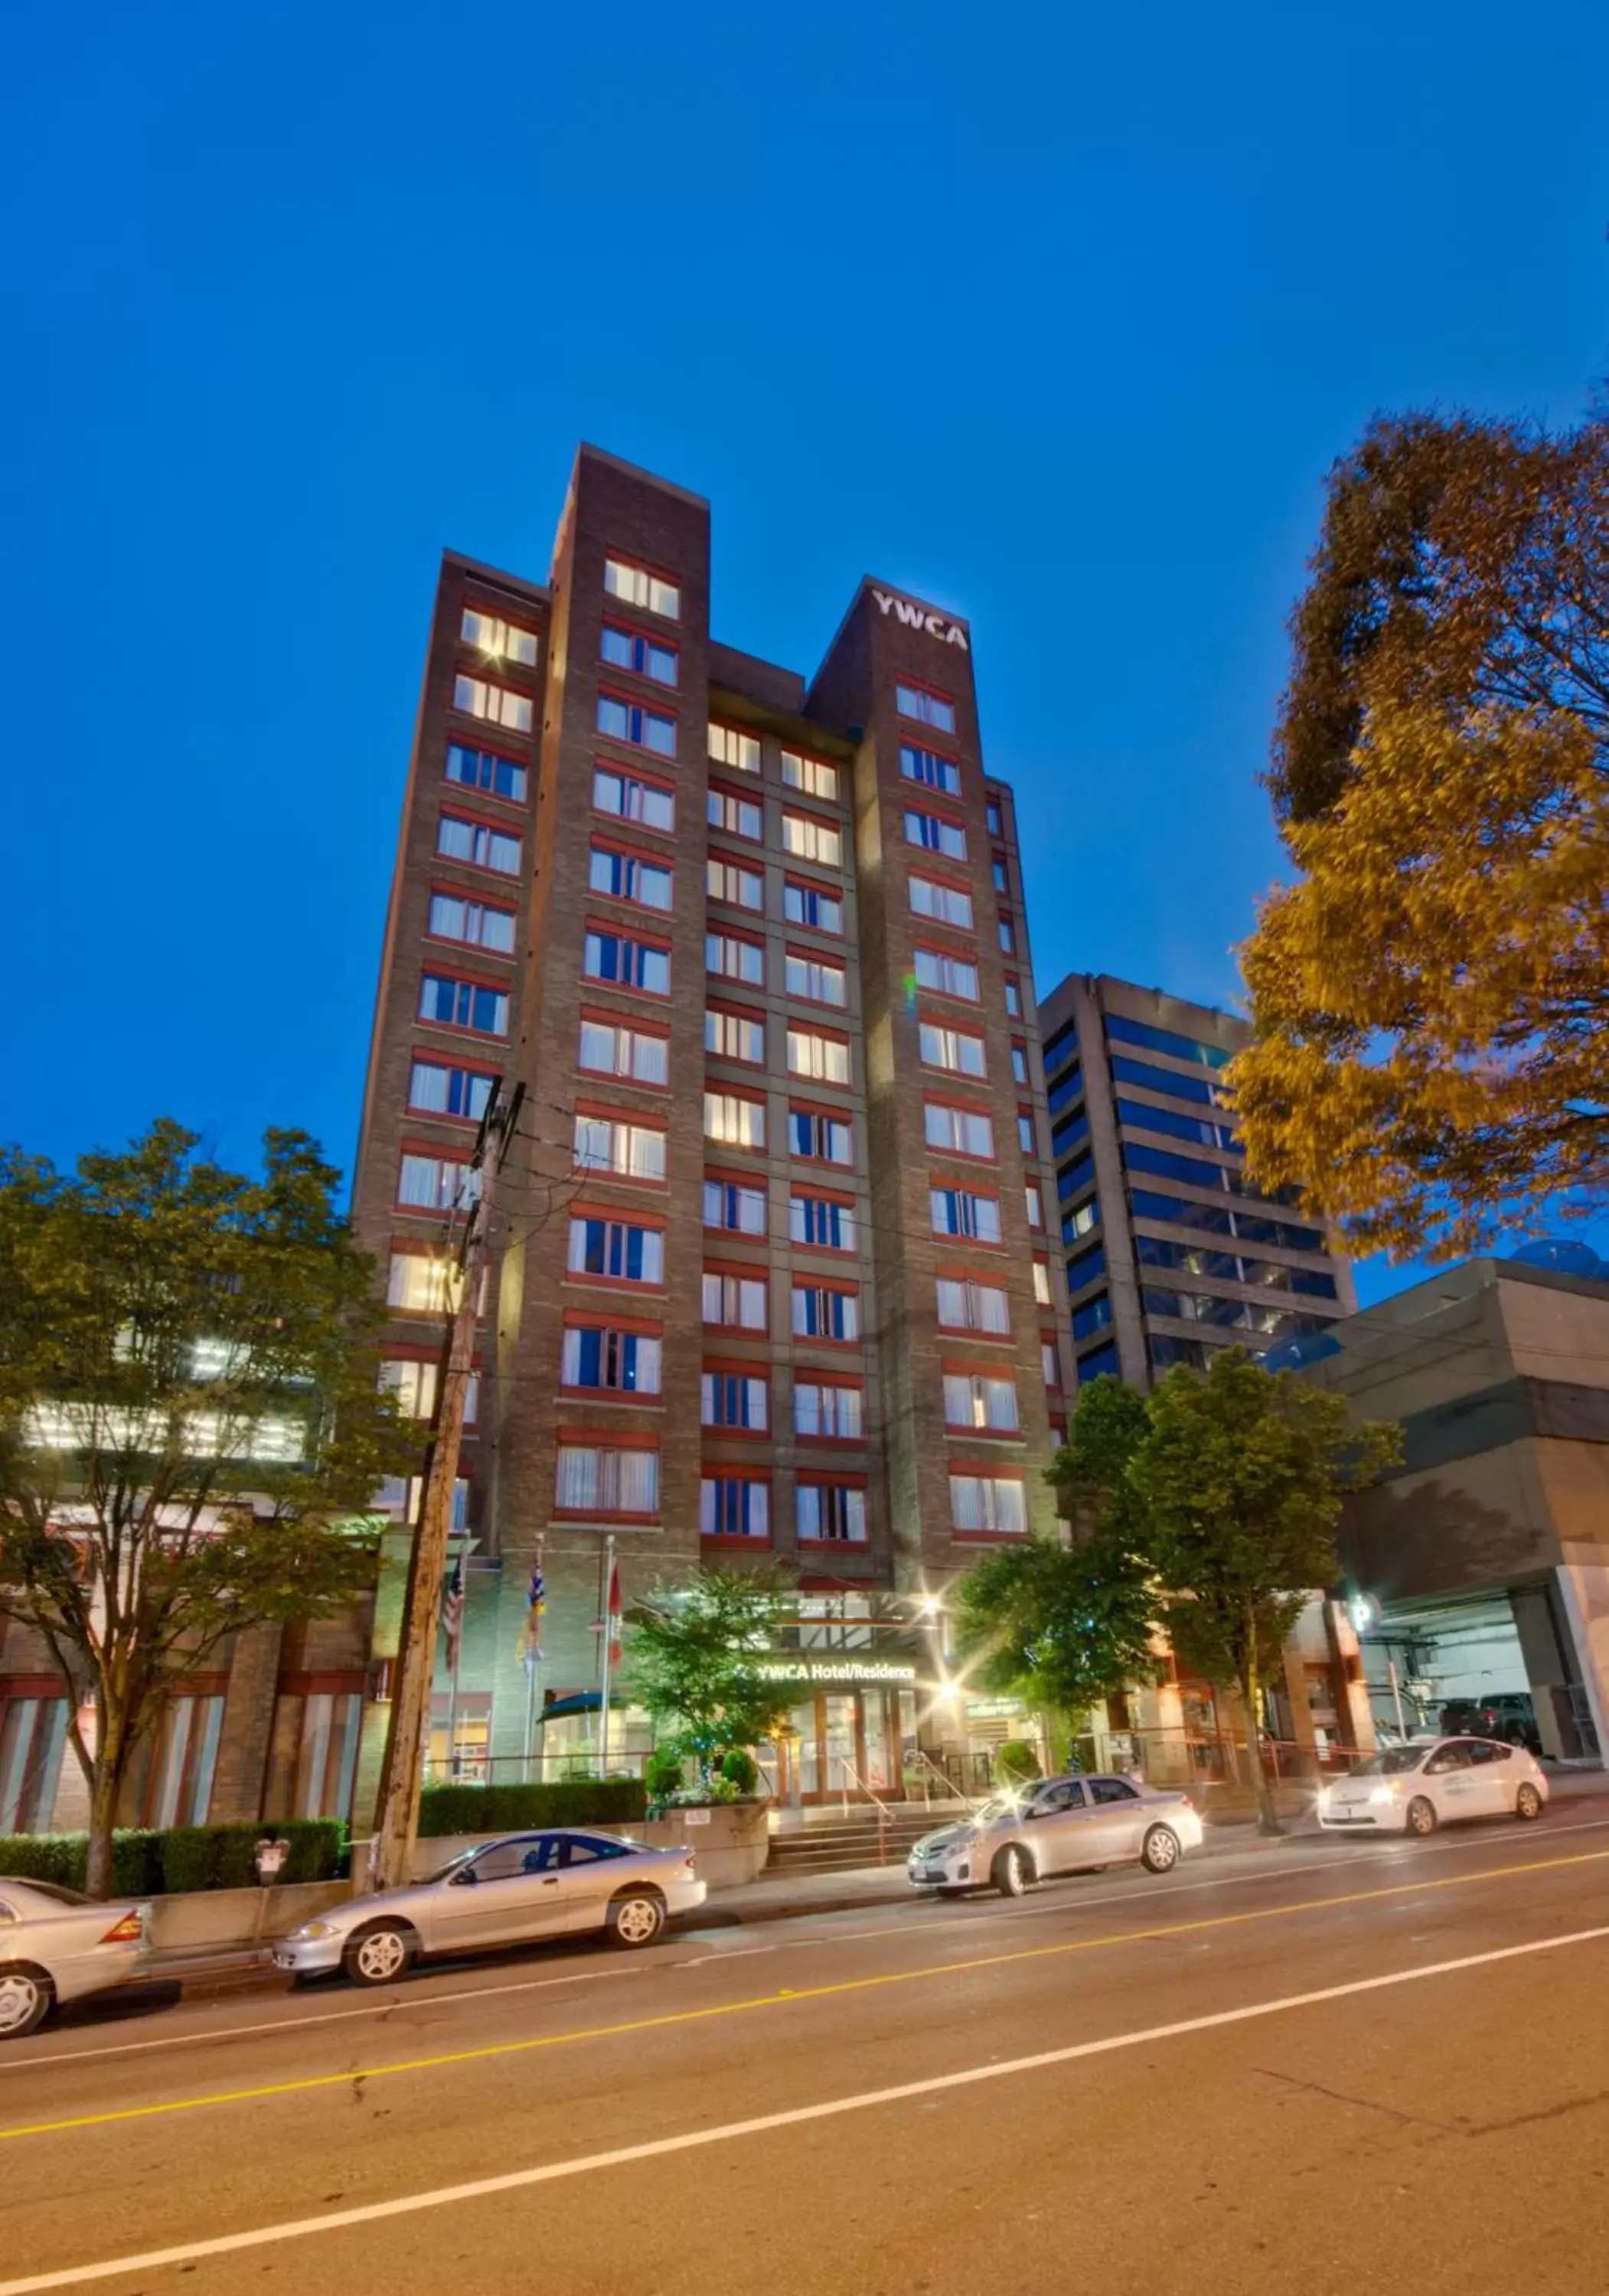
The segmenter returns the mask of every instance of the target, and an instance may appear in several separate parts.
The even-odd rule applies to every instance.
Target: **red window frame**
[[[428,959],[422,966],[420,980],[421,993],[426,978],[446,979],[455,987],[462,985],[482,988],[503,997],[509,1005],[512,1022],[513,988],[507,979],[497,980],[464,970],[434,972]],[[450,1036],[481,1043],[507,1042],[507,1034],[475,1029],[469,1023],[444,1021],[420,1012],[416,1000],[413,1016],[416,1026],[441,1029]],[[441,946],[462,946],[437,943]]]
[[[603,554],[605,561],[612,561],[632,570],[645,574],[677,590],[678,601],[686,586],[685,578],[632,554],[627,554],[605,542]],[[655,611],[652,608],[615,600],[621,611],[635,613]],[[661,616],[661,621],[669,627],[680,627],[679,617]],[[614,599],[614,594],[603,586],[601,571],[599,586],[604,598]]]
[[[841,1046],[847,1054],[852,1050],[852,1038],[843,1029],[818,1025],[813,1014],[796,1017],[787,1016],[784,1022],[784,1073],[790,1079],[800,1076],[787,1062],[785,1035],[794,1029]],[[852,1079],[841,1086],[826,1078],[806,1077],[804,1081],[834,1089],[850,1090]],[[840,1010],[843,1008],[822,1006],[824,1010]]]
[[[821,816],[809,801],[797,803],[784,800],[780,809],[784,824],[791,816],[808,823],[819,830],[828,831],[838,838],[841,856],[847,833],[847,824],[841,814],[832,816]],[[782,849],[794,861],[803,860],[811,866],[842,868],[841,857],[837,865],[823,862],[812,857],[795,855],[786,844],[784,829]]]
[[[853,1169],[854,1127],[852,1109],[847,1105],[816,1102],[790,1095],[787,1104],[789,1128],[788,1152],[791,1161],[809,1164],[830,1170],[849,1171]],[[792,1119],[796,1113],[842,1125],[849,1133],[851,1153],[848,1163],[812,1154],[806,1155],[793,1146],[792,1137]]]
[[[976,1236],[954,1237],[945,1231],[932,1230],[935,1238],[943,1243],[960,1245],[992,1253],[1001,1253],[1006,1250],[1002,1193],[998,1188],[968,1188],[962,1192],[993,1202],[1001,1213],[1002,1235],[997,1242]],[[941,1191],[954,1185],[941,1177],[935,1181],[930,1177],[930,1188],[936,1187]]]
[[[866,1382],[863,1375],[805,1365],[802,1374],[795,1367],[794,1390],[800,1384],[858,1391],[862,1404],[862,1432],[853,1436],[799,1433],[796,1425],[792,1431],[794,1443],[825,1447],[827,1450],[864,1448],[868,1439],[866,1431]],[[807,1480],[805,1471],[800,1470],[798,1480]]]
[[[765,934],[731,924],[723,917],[706,931],[711,931],[719,938],[739,942],[760,952],[762,959],[762,976],[764,968],[763,962],[767,944]],[[726,972],[710,971],[706,961],[703,976],[710,980],[732,980],[737,977]],[[762,984],[740,980],[738,986],[752,988]]]
[[[562,1334],[571,1331],[611,1331],[631,1336],[653,1338],[661,1341],[662,1375],[664,1329],[662,1317],[644,1318],[603,1311],[565,1308],[562,1319],[561,1346],[561,1379],[555,1390],[562,1398],[609,1398],[621,1404],[663,1407],[663,1390],[653,1393],[628,1390],[578,1387],[562,1382]]]
[[[679,757],[680,729],[678,710],[662,703],[652,709],[644,694],[618,691],[601,679],[596,689],[597,700],[612,700],[628,710],[636,709],[664,718],[670,724],[673,733],[671,757]],[[663,758],[666,753],[633,739],[629,734],[612,734],[595,724],[595,705],[593,738],[616,740],[636,754]],[[646,680],[653,694],[662,694],[670,691]]]
[[[466,886],[431,877],[426,887],[425,922],[421,938],[432,946],[448,949],[477,949],[479,961],[513,964],[516,964],[515,953],[485,949],[481,944],[468,943],[431,932],[429,923],[430,898],[437,894],[494,911],[512,920],[518,938],[519,909],[497,900],[486,900],[481,888]]]
[[[763,1009],[751,1007],[722,996],[706,997],[704,1010],[758,1025],[761,1031],[762,1047],[766,1042],[767,1014]],[[728,1052],[712,1052],[706,1045],[705,1058],[730,1061],[739,1065],[764,1070],[768,1065],[764,1049],[758,1060],[750,1060],[747,1056]]]
[[[1007,1379],[1014,1390],[1017,1384],[1014,1374],[1018,1367],[1014,1358],[1008,1366],[997,1359],[993,1363],[969,1362],[941,1357],[939,1367],[940,1379],[949,1376],[993,1380]],[[983,1430],[966,1423],[946,1422],[947,1434],[985,1442],[1022,1443],[1026,1431],[1022,1423],[1022,1398],[1018,1395],[1019,1423],[1014,1429]]]
[[[559,1450],[569,1447],[607,1449],[652,1450],[661,1455],[661,1472],[662,1480],[663,1462],[659,1428],[633,1428],[612,1419],[595,1423],[560,1425],[555,1434],[554,1469]],[[552,1520],[641,1523],[662,1520],[663,1496],[662,1480],[656,1506],[651,1513],[599,1508],[565,1508],[554,1502],[549,1513]]]
[[[705,1437],[722,1441],[769,1442],[774,1432],[773,1409],[774,1395],[770,1360],[764,1357],[722,1357],[705,1354],[701,1362],[701,1379],[705,1374],[714,1377],[739,1377],[760,1382],[767,1391],[766,1423],[764,1427],[735,1426],[702,1421],[702,1394],[700,1425]],[[731,1330],[732,1326],[703,1326],[707,1329]],[[764,1472],[768,1475],[771,1471],[768,1464]]]
[[[919,1026],[925,1025],[973,1039],[983,1048],[986,1076],[973,1078],[964,1071],[946,1068],[928,1061],[921,1053],[918,1037],[918,1065],[932,1070],[935,1075],[966,1077],[966,1080],[980,1084],[987,1082],[988,1036],[981,1023],[981,1006],[973,1006],[973,1010],[980,1014],[980,1025],[970,1028],[962,1025],[959,1016],[950,1008],[939,1012],[924,1011],[919,1003],[915,1016]],[[922,996],[947,992],[928,990],[924,987],[917,993]],[[956,1004],[965,1004],[969,1000],[956,998]]]
[[[760,914],[764,904],[764,873],[763,861],[757,867],[755,850],[742,855],[731,854],[710,843],[706,849],[706,859],[759,877],[760,900],[759,910],[736,900],[725,892],[714,893],[709,891],[706,872],[706,898],[745,914]],[[759,940],[763,947],[763,936],[749,936]]]
[[[669,1120],[656,1111],[629,1110],[578,1096],[573,1104],[573,1117],[628,1126],[658,1133],[668,1144]],[[668,1175],[659,1177],[626,1172],[601,1171],[595,1166],[572,1164],[572,1168],[587,1172],[595,1182],[636,1188],[665,1189],[668,1185]],[[572,1137],[571,1158],[575,1155]]]
[[[602,852],[633,860],[662,872],[669,879],[674,901],[674,863],[664,849],[637,845],[631,838],[589,832],[588,854]],[[667,916],[671,911],[644,902],[634,894],[608,892],[591,883],[589,868],[588,898],[613,898],[653,915]]]
[[[946,1475],[957,1474],[981,1480],[1017,1483],[1023,1489],[1025,1528],[1020,1532],[983,1529],[963,1529],[950,1523],[950,1537],[956,1542],[987,1544],[1020,1541],[1031,1536],[1031,1512],[1027,1505],[1027,1481],[1024,1474],[1001,1471],[997,1459],[969,1460],[950,1456],[946,1462]]]
[[[594,770],[628,777],[670,798],[675,804],[680,795],[677,783],[659,772],[638,769],[634,760],[631,764],[611,757],[594,755]],[[627,842],[634,834],[674,839],[676,829],[656,830],[652,824],[614,814],[596,804],[595,791],[589,802],[589,811],[598,822],[619,824]],[[644,849],[648,857],[663,858],[660,851]],[[606,830],[605,835],[612,837],[616,832]]]
[[[948,707],[956,718],[956,727],[946,738],[959,741],[959,704],[958,696],[901,669],[895,677],[895,686],[924,693]],[[928,732],[940,732],[943,730],[931,726],[925,719],[911,718],[899,708],[896,691],[895,717],[908,725],[922,725]]]
[[[924,1144],[929,1153],[940,1153],[955,1157],[965,1163],[979,1168],[995,1169],[999,1164],[998,1151],[987,1155],[960,1147],[936,1144],[926,1137],[925,1113],[928,1107],[941,1107],[973,1117],[981,1117],[993,1125],[994,1111],[989,1105],[979,1106],[924,1092],[923,1099],[924,1119]]]
[[[496,1086],[501,1087],[503,1078],[502,1070],[487,1070],[464,1061],[441,1056],[441,1048],[431,1044],[409,1046],[409,1079],[415,1059],[424,1058],[428,1064],[443,1067],[465,1075],[488,1078]],[[408,1119],[469,1127],[478,1126],[481,1119],[477,1116],[458,1115],[450,1111],[420,1109],[410,1101],[405,1103],[404,1113]]]
[[[757,847],[763,847],[765,830],[763,791],[758,777],[751,777],[746,788],[732,784],[711,775],[707,778],[706,790],[725,800],[747,805],[759,814],[760,829],[751,836],[746,832],[731,826],[724,821],[719,824],[706,821],[707,827],[719,834],[743,837],[747,842]]]
[[[786,988],[784,973],[784,994],[799,1002],[818,1007],[823,1010],[842,1013],[848,1010],[848,963],[839,963],[824,955],[818,946],[794,946],[784,942],[784,958],[792,956],[807,964],[826,965],[841,973],[844,983],[844,998],[838,1001],[811,996],[808,991]]]
[[[617,1291],[628,1297],[663,1294],[668,1281],[663,1275],[656,1284],[620,1276],[594,1275],[569,1268],[569,1220],[594,1219],[655,1232],[661,1240],[661,1265],[668,1224],[662,1214],[640,1212],[635,1208],[581,1196],[568,1205],[565,1240],[565,1265],[562,1281],[574,1286]]]
[[[766,1092],[738,1082],[706,1077],[702,1089],[706,1094],[714,1093],[766,1110],[768,1097]],[[720,1141],[714,1144],[720,1152],[761,1155],[768,1152],[764,1146],[746,1149],[735,1143]],[[766,1128],[762,1119],[762,1135]],[[707,1143],[710,1136],[703,1135]]]
[[[846,901],[842,879],[816,881],[793,866],[784,872],[784,892],[790,889],[835,901],[841,914]],[[810,924],[798,919],[785,919],[789,931],[810,931],[828,938],[842,940],[844,931],[841,922],[837,928]]]
[[[581,980],[587,984],[588,991],[601,991],[632,996],[652,996],[668,1004],[672,991],[652,989],[633,982],[603,980],[585,972],[585,938],[589,933],[629,940],[653,948],[669,961],[672,955],[672,943],[669,934],[638,931],[633,919],[589,915],[584,917]],[[666,913],[642,911],[645,914]]]
[[[858,1349],[863,1346],[865,1334],[858,1313],[862,1288],[858,1281],[819,1275],[812,1268],[802,1282],[796,1275],[790,1278],[789,1306],[789,1333],[793,1346],[819,1346],[845,1349]],[[832,1333],[795,1332],[792,1327],[792,1297],[800,1290],[835,1294],[854,1299],[858,1302],[857,1332],[853,1338],[841,1338]]]
[[[680,644],[668,643],[659,632],[634,624],[628,615],[653,609],[635,607],[619,613],[605,611],[600,619],[600,642],[598,660],[612,676],[637,676],[647,691],[659,693],[679,692]],[[611,627],[618,633],[671,653],[677,662],[677,678],[670,686],[646,674],[607,659],[603,652],[603,632]],[[658,576],[653,578],[669,581],[669,576]],[[604,591],[604,597],[612,599],[613,594]]]

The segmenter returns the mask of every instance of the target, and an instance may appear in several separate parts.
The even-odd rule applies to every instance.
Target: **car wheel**
[[[48,1974],[36,1965],[15,1963],[0,1965],[0,2039],[20,2038],[37,2030],[51,2013],[54,2005],[54,1990]]]
[[[374,1987],[394,1981],[405,1974],[417,1949],[417,1939],[410,1928],[388,1923],[378,1923],[357,1932],[347,1944],[341,1960],[347,1977],[355,1983]]]
[[[1000,1852],[994,1862],[991,1877],[995,1887],[1004,1898],[1021,1898],[1034,1877],[1026,1852],[1018,1845],[1008,1846]]]
[[[1430,1800],[1423,1797],[1416,1797],[1408,1803],[1405,1816],[1405,1831],[1417,1837],[1425,1838],[1434,1833],[1438,1823],[1437,1813]]]
[[[1515,1816],[1524,1822],[1539,1818],[1543,1806],[1541,1798],[1536,1784],[1523,1780],[1517,1788],[1515,1807]]]
[[[1181,1847],[1178,1837],[1167,1825],[1158,1824],[1151,1827],[1145,1834],[1141,1852],[1141,1863],[1152,1873],[1161,1874],[1171,1870],[1179,1858]]]
[[[610,1943],[624,1949],[639,1949],[653,1943],[664,1927],[666,1914],[663,1899],[651,1890],[624,1894],[610,1903],[605,1925]]]

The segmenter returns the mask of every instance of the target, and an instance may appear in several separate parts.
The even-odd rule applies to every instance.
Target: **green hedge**
[[[618,1824],[642,1821],[646,1816],[646,1794],[642,1782],[635,1777],[487,1785],[451,1784],[427,1787],[422,1794],[419,1838],[498,1833],[551,1825]]]
[[[345,1828],[336,1820],[316,1819],[154,1830],[119,1830],[113,1834],[111,1895],[138,1897],[256,1886],[254,1844],[266,1835],[285,1840],[291,1847],[278,1878],[283,1884],[332,1879],[345,1855]],[[0,1836],[0,1873],[82,1889],[86,1865],[87,1834]]]

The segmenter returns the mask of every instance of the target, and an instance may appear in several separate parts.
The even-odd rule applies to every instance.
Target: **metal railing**
[[[932,1782],[936,1781],[946,1802],[968,1802],[973,1798],[924,1750],[917,1747],[913,1759],[907,1759],[904,1764],[904,1781],[909,1800],[909,1781],[914,1775],[920,1783],[924,1808],[931,1808],[933,1799]]]
[[[453,1759],[426,1759],[423,1775],[427,1785],[545,1783],[641,1776],[651,1756],[648,1751],[611,1749],[605,1767],[601,1748],[579,1748],[562,1752],[487,1756],[460,1749]]]
[[[877,1811],[878,1843],[878,1863],[885,1862],[888,1835],[891,1814],[887,1805],[846,1759],[841,1756],[829,1758],[836,1762],[840,1771],[842,1816],[847,1819],[850,1810],[850,1789],[852,1784],[856,1791],[874,1805]]]

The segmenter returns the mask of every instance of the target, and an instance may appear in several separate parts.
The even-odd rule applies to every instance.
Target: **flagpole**
[[[608,1776],[608,1746],[610,1713],[611,1665],[614,1624],[612,1611],[615,1566],[615,1538],[612,1532],[606,1538],[604,1567],[604,1590],[603,1608],[601,1712],[601,1776]]]
[[[545,1600],[544,1535],[539,1532],[535,1536],[524,1635],[523,1661],[526,1674],[526,1701],[522,1775],[523,1783],[529,1783],[534,1745],[538,1676],[540,1662],[539,1622]]]

